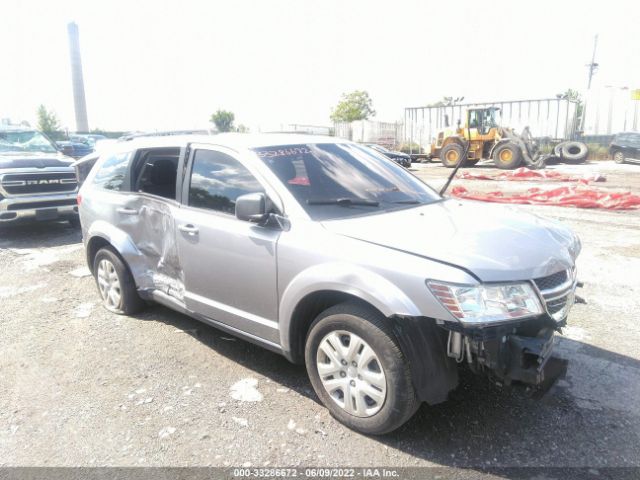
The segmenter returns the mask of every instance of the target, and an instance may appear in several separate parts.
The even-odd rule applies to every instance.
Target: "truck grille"
[[[1,177],[0,186],[8,195],[26,195],[71,192],[75,191],[77,187],[77,180],[74,172],[58,172],[46,173],[26,173],[6,174]]]

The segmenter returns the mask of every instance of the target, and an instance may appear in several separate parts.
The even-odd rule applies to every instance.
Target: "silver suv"
[[[281,354],[293,362],[305,364],[315,392],[334,417],[351,428],[373,435],[389,432],[406,422],[422,402],[434,404],[444,401],[458,383],[458,366],[463,366],[501,385],[518,384],[547,388],[566,368],[566,362],[553,356],[554,332],[565,324],[577,284],[575,262],[581,246],[577,237],[564,226],[509,208],[443,198],[413,175],[370,148],[336,138],[319,136],[222,134],[217,136],[148,138],[122,142],[95,163],[79,193],[80,215],[88,262],[107,310],[130,315],[152,300]]]

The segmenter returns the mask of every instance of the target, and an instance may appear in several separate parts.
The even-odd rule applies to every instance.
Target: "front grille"
[[[561,285],[567,281],[567,271],[561,271],[545,277],[534,279],[534,281],[539,290],[543,291],[552,289],[557,287]]]
[[[47,208],[69,206],[78,204],[76,199],[68,199],[66,200],[34,202],[16,203],[8,206],[6,210],[15,211],[30,209]]]
[[[77,180],[74,172],[43,173],[6,174],[1,178],[0,185],[7,194],[14,195],[42,194],[72,192],[76,190],[77,186]]]
[[[535,279],[534,281],[544,299],[548,314],[557,322],[559,322],[565,319],[574,303],[574,293],[575,285],[571,280],[574,276],[568,269],[548,276]]]

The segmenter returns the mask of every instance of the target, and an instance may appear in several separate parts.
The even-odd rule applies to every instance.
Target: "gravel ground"
[[[640,211],[613,212],[530,206],[525,209],[563,221],[580,235],[584,247],[579,262],[579,278],[586,284],[580,293],[589,303],[575,306],[559,343],[560,353],[570,360],[568,375],[542,400],[532,400],[519,390],[503,390],[467,373],[447,403],[432,407],[423,406],[412,420],[396,433],[371,439],[348,430],[333,420],[315,398],[303,367],[291,365],[281,357],[157,305],[135,317],[113,315],[100,306],[97,290],[85,266],[80,232],[60,222],[0,230],[0,303],[0,466],[243,466],[458,466],[472,468],[504,466],[640,466],[640,321]],[[602,163],[583,166],[556,166],[557,170],[577,173],[600,171],[609,177],[603,188],[626,188],[640,194],[640,167]],[[415,164],[413,172],[437,186],[450,171],[438,164]],[[470,189],[526,189],[541,183],[458,181]],[[496,169],[477,167],[473,171],[495,173]]]

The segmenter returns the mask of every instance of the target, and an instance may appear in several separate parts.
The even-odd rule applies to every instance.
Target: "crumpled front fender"
[[[373,306],[386,316],[399,315],[416,316],[420,315],[418,307],[395,285],[378,274],[364,268],[347,263],[337,262],[317,265],[304,270],[291,280],[281,295],[279,313],[279,321],[281,344],[285,352],[291,352],[291,340],[292,320],[296,306],[307,296],[322,291],[329,291],[345,293],[360,299]]]

